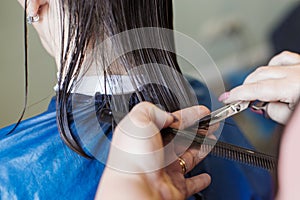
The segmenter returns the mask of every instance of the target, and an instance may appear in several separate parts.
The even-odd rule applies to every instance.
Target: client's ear
[[[40,8],[47,4],[48,4],[48,0],[27,0],[27,11],[28,15],[33,17],[39,14],[39,15],[42,13],[39,13]],[[25,8],[25,0],[18,0],[18,2],[23,6],[21,7]]]
[[[27,0],[27,15],[33,19],[32,24],[39,36],[44,47],[48,52],[51,56],[56,57],[59,42],[57,41],[53,41],[56,39],[52,36],[56,36],[60,33],[55,28],[55,18],[53,13],[50,13],[50,6],[54,7],[54,5],[55,5],[53,0]],[[25,8],[25,0],[18,0],[18,2],[23,6],[21,7]],[[34,17],[37,17],[37,21],[34,21]],[[54,8],[51,10],[55,10]],[[31,18],[27,18],[27,20],[29,19]]]

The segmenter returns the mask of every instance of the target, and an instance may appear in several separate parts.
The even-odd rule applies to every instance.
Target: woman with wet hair
[[[19,0],[28,15],[27,21],[32,24],[38,33],[44,47],[56,60],[58,72],[58,83],[56,87],[56,97],[51,101],[47,111],[35,117],[5,128],[0,131],[0,177],[0,194],[2,198],[47,199],[93,199],[105,165],[113,132],[120,120],[138,103],[144,101],[150,102],[170,113],[189,108],[192,110],[193,122],[209,113],[207,108],[198,104],[210,107],[211,101],[208,90],[196,80],[183,77],[176,58],[173,31],[172,0],[124,0],[120,1],[96,0],[83,1],[79,0]],[[195,194],[192,198],[223,199],[271,199],[271,179],[268,172],[262,170],[208,155],[203,162],[191,169],[193,165],[184,157],[185,153],[181,151],[180,156],[168,162],[183,172],[170,179],[185,198],[207,186],[210,178],[204,174],[205,184],[191,190],[184,182],[184,176],[191,177],[206,172],[212,176],[212,183],[207,190]],[[238,129],[230,119],[223,127],[223,134],[220,139],[224,141],[247,147],[251,147]],[[112,165],[122,171],[126,170],[126,160],[122,162],[117,162]],[[202,159],[192,154],[198,164]],[[187,153],[190,147],[186,147]]]

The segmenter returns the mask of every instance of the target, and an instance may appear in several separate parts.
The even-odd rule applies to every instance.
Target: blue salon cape
[[[50,103],[47,111],[35,117],[23,121],[11,135],[6,135],[12,126],[4,128],[0,130],[0,199],[7,199],[77,199],[81,200],[86,199],[93,199],[100,179],[105,166],[96,160],[89,160],[78,155],[67,147],[60,138],[56,122],[56,117],[55,98],[53,98]],[[189,175],[194,175],[203,172],[209,173],[212,177],[212,183],[207,189],[199,193],[202,199],[206,199],[219,200],[223,199],[234,200],[247,200],[272,199],[272,179],[268,172],[264,170],[209,155],[206,159],[199,164]],[[228,125],[225,124],[221,138],[221,140],[249,148],[251,147],[237,126],[233,126],[234,122],[230,119]],[[200,103],[210,107],[211,101],[208,91],[201,83],[195,80],[190,80],[191,85],[194,89],[197,95]]]

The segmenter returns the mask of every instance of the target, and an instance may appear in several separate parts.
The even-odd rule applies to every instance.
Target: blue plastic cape
[[[63,142],[60,137],[56,123],[56,117],[55,98],[53,98],[50,103],[47,111],[35,117],[23,121],[11,135],[6,135],[7,131],[11,130],[11,126],[0,130],[0,199],[38,199],[93,199],[100,179],[105,166],[96,160],[89,160],[78,155],[68,148]],[[212,177],[212,184],[205,190],[199,194],[203,199],[222,200],[220,199],[241,200],[247,200],[272,199],[272,179],[268,172],[261,169],[226,160],[209,155],[206,159],[199,164],[189,175],[194,175],[203,172],[209,173]],[[252,148],[241,132],[230,118],[229,123],[225,125],[221,136],[221,140],[249,148]],[[208,91],[202,84],[195,80],[189,80],[196,93],[200,104],[210,107],[211,101]],[[111,126],[104,125],[102,128],[107,136],[111,135]],[[108,148],[106,145],[99,153],[106,157],[108,152]]]

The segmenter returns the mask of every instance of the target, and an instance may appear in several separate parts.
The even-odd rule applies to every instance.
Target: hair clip
[[[27,23],[30,24],[34,23],[39,21],[40,17],[39,19],[39,15],[33,16],[29,16],[28,14],[27,19]]]

